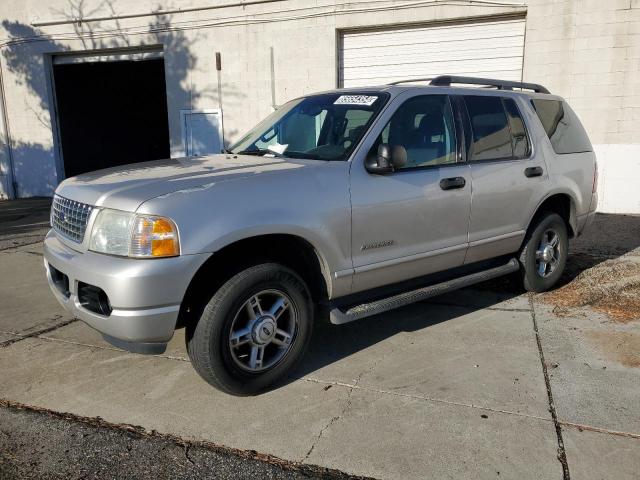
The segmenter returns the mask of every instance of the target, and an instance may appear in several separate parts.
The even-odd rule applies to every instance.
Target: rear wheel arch
[[[290,234],[266,234],[246,238],[233,242],[213,253],[198,270],[191,280],[182,302],[176,328],[195,324],[211,296],[231,277],[242,270],[259,263],[272,262],[281,264],[297,273],[307,285],[314,301],[323,304],[329,297],[331,289],[330,277],[328,264],[317,248],[304,238]]]
[[[574,238],[577,233],[577,223],[576,202],[570,194],[566,193],[554,193],[543,200],[536,209],[528,225],[528,231],[545,213],[556,213],[562,217],[566,224],[568,233],[570,238]]]

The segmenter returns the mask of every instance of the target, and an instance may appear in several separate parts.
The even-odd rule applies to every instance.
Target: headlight
[[[99,212],[92,229],[89,249],[97,252],[123,256],[128,256],[129,252],[131,233],[131,227],[136,214],[114,210],[104,209]]]
[[[170,218],[148,215],[142,215],[103,208],[98,214],[92,229],[89,249],[101,253],[139,258],[152,258],[176,256],[180,253],[178,233],[175,223]]]

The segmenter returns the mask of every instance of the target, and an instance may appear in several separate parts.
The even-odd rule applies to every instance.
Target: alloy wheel
[[[273,289],[261,291],[247,299],[237,312],[232,323],[229,338],[229,344],[232,360],[243,370],[255,373],[270,369],[282,360],[291,349],[298,329],[298,314],[292,301],[284,292]]]

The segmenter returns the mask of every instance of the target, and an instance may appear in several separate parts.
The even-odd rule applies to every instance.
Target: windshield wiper
[[[288,158],[287,155],[271,150],[267,149],[258,149],[254,150],[244,150],[236,153],[236,155],[262,155],[260,156],[268,155],[272,155],[276,157],[283,158]]]
[[[234,153],[234,155],[271,155],[275,156],[279,158],[294,158],[315,160],[328,161],[337,160],[341,160],[338,158],[325,158],[320,156],[316,154],[312,154],[303,152],[293,151],[287,151],[286,154],[280,154],[271,150],[265,149],[257,149],[255,150],[245,150],[238,152]]]

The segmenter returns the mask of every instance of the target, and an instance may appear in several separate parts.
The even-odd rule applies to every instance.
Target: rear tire
[[[203,379],[216,388],[230,394],[242,396],[256,394],[278,383],[301,359],[310,341],[313,324],[313,304],[306,284],[295,272],[279,264],[266,263],[248,268],[233,276],[212,296],[196,325],[187,328],[186,344],[189,356],[195,369]]]
[[[555,213],[544,213],[530,227],[525,238],[525,242],[519,256],[521,267],[521,278],[525,290],[533,292],[543,292],[552,288],[559,280],[565,268],[568,251],[568,233],[566,224],[563,218]]]

